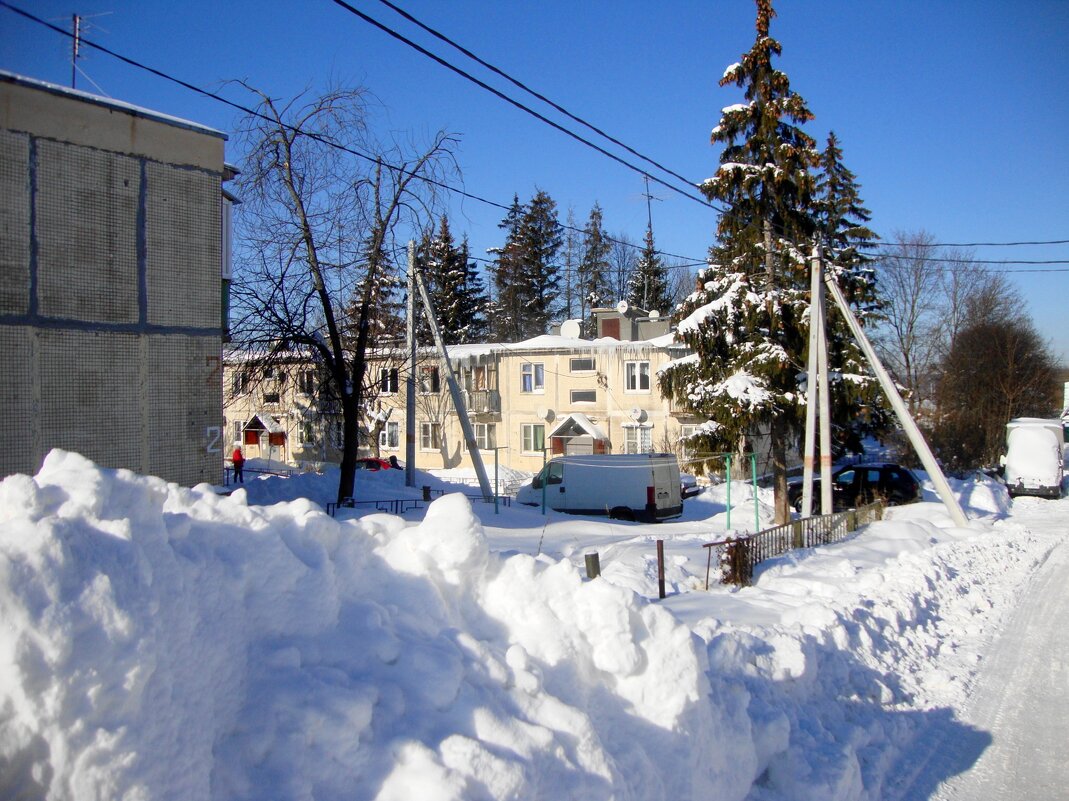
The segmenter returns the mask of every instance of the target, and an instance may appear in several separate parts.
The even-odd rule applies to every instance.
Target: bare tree
[[[885,301],[882,319],[875,336],[881,357],[898,382],[907,389],[907,400],[911,414],[916,415],[924,400],[932,398],[930,383],[944,346],[946,298],[939,255],[933,248],[934,236],[924,231],[914,233],[896,232],[880,257],[878,282]]]
[[[640,249],[626,233],[619,233],[614,235],[610,243],[609,262],[609,283],[612,291],[611,300],[615,302],[626,299],[632,275],[637,268]]]
[[[234,289],[235,339],[245,349],[268,355],[279,340],[315,353],[342,414],[342,456],[338,500],[352,494],[362,421],[374,377],[368,383],[367,354],[375,344],[375,320],[390,299],[382,295],[399,252],[398,238],[415,237],[436,218],[434,188],[443,171],[454,168],[451,153],[454,140],[440,132],[427,148],[378,143],[368,131],[368,106],[365,93],[358,89],[333,89],[318,97],[303,95],[282,103],[247,85],[259,102],[254,114],[244,120],[239,131],[247,154],[240,185],[244,255]]]

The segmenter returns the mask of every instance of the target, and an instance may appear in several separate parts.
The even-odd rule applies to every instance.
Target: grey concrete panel
[[[30,197],[29,136],[0,130],[0,314],[22,315],[27,313],[29,305],[30,225]]]
[[[136,160],[115,154],[38,139],[37,217],[39,305],[41,315],[90,321],[135,323],[138,319],[137,239],[140,165]]]
[[[145,411],[145,427],[149,440],[159,446],[149,448],[146,471],[188,486],[203,482],[221,483],[225,438],[222,428],[222,382],[220,358],[221,340],[213,337],[153,336],[148,338],[146,382],[143,404]]]
[[[0,326],[0,375],[4,376],[0,384],[0,476],[16,473],[34,474],[39,466],[33,444],[36,420],[33,386],[34,369],[33,344],[34,330],[28,327]]]
[[[103,466],[136,469],[141,465],[137,419],[138,371],[138,336],[124,334],[58,330],[40,330],[39,336],[40,410],[41,446],[45,452],[55,447],[76,451]]]
[[[218,175],[149,162],[146,168],[148,322],[154,325],[212,328],[221,327],[221,189]]]

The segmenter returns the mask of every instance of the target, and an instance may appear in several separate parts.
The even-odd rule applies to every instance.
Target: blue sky
[[[820,141],[835,130],[881,236],[924,228],[942,243],[1069,240],[1069,48],[1069,1],[868,2],[780,0],[772,30],[785,49],[778,64],[817,116],[808,131]],[[77,7],[52,0],[10,0],[57,25],[68,26],[74,10],[88,18],[87,37],[125,55],[243,103],[248,99],[224,80],[241,77],[280,98],[336,82],[366,85],[378,99],[376,126],[419,144],[441,129],[461,135],[458,161],[467,191],[503,204],[544,189],[582,224],[595,200],[603,207],[606,229],[642,240],[647,214],[642,177],[507,105],[327,0],[139,2],[93,0]],[[714,173],[719,155],[708,139],[723,107],[739,101],[738,89],[717,86],[724,69],[750,47],[755,32],[752,0],[646,2],[521,2],[398,0],[407,11],[625,143],[696,182]],[[79,64],[78,88],[95,91],[92,81],[114,98],[231,131],[237,119],[234,110],[91,51]],[[1062,260],[1062,265],[1006,267],[1028,301],[1028,310],[1061,359],[1069,364],[1069,245],[973,249],[977,259]],[[69,41],[0,8],[0,68],[67,85],[70,81]],[[716,216],[708,209],[662,187],[652,186],[655,235],[661,250],[701,260],[713,238]],[[454,234],[468,233],[475,255],[500,243],[501,210],[469,199],[455,202],[450,213]],[[520,94],[405,21],[376,0],[350,0],[354,6],[516,97]],[[242,155],[231,147],[227,158],[238,163]]]

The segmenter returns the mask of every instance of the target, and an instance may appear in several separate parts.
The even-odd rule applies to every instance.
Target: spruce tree
[[[655,247],[651,222],[646,229],[644,245],[637,266],[630,279],[626,300],[632,305],[647,311],[656,310],[666,315],[674,306],[667,269]]]
[[[816,183],[816,214],[819,240],[822,246],[825,269],[834,277],[860,321],[872,318],[881,307],[873,261],[861,251],[873,245],[878,237],[867,225],[872,216],[863,204],[856,176],[843,164],[841,147],[834,132],[830,132],[826,146],[820,156],[820,167]],[[864,435],[881,435],[892,426],[892,418],[879,387],[843,319],[835,310],[829,310],[827,322],[829,363],[838,366],[831,390],[832,418],[841,422],[835,429],[842,444],[856,446]],[[863,417],[858,413],[861,406],[868,407],[869,413]]]
[[[457,287],[458,299],[456,315],[459,322],[463,323],[462,334],[458,340],[459,344],[484,342],[489,335],[489,323],[487,317],[489,302],[484,281],[477,264],[470,256],[470,248],[466,234],[460,246],[460,260],[463,265],[463,282]]]
[[[523,309],[519,327],[521,340],[547,333],[550,323],[559,312],[560,278],[560,268],[556,261],[563,242],[561,227],[556,215],[556,204],[546,192],[539,190],[528,204],[521,223],[520,250],[521,272],[520,277],[524,295]]]
[[[459,247],[455,244],[447,218],[442,216],[437,233],[433,237],[426,234],[417,252],[417,260],[426,281],[441,335],[446,344],[459,344],[483,340],[486,335],[486,298],[482,279],[475,264],[469,257],[467,239]],[[431,343],[430,330],[424,322],[420,327],[420,341],[426,344]]]
[[[609,271],[611,266],[609,262],[610,244],[602,225],[602,211],[599,205],[595,202],[583,232],[582,243],[582,253],[579,265],[579,274],[580,306],[584,332],[589,338],[594,335],[596,322],[591,312],[594,308],[602,306],[612,300]]]
[[[708,419],[700,445],[713,451],[745,451],[749,436],[761,430],[770,433],[770,458],[774,479],[777,523],[789,519],[786,477],[786,448],[804,420],[797,378],[805,368],[809,292],[807,243],[814,232],[812,169],[819,163],[814,140],[799,127],[814,117],[801,96],[791,90],[787,76],[772,66],[772,57],[781,54],[781,44],[768,34],[774,12],[770,0],[757,0],[757,39],[739,63],[728,66],[720,83],[742,87],[746,102],[727,107],[712,134],[712,143],[724,145],[717,172],[701,186],[705,196],[728,206],[718,223],[719,243],[710,248],[710,266],[699,274],[699,289],[685,300],[676,313],[678,334],[697,357],[677,363],[662,375],[661,389],[683,407]]]
[[[492,334],[495,339],[504,342],[523,340],[523,317],[526,298],[522,256],[523,250],[523,240],[522,225],[526,210],[516,195],[506,217],[498,226],[506,232],[504,245],[500,248],[489,249],[489,254],[496,256],[491,269],[494,286],[494,297],[492,303]]]

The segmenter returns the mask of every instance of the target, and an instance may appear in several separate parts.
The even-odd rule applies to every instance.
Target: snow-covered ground
[[[725,485],[688,500],[682,520],[656,526],[583,519],[474,502],[454,493],[400,517],[365,508],[343,509],[335,520],[321,510],[336,495],[336,474],[254,479],[227,498],[208,486],[187,489],[131,473],[99,468],[75,454],[53,451],[36,477],[11,476],[0,487],[0,798],[99,799],[399,799],[857,799],[957,797],[954,782],[983,767],[998,727],[971,706],[975,693],[993,693],[981,668],[1042,568],[1061,560],[1069,522],[1069,500],[1010,502],[998,483],[982,479],[954,484],[973,521],[957,529],[931,494],[839,544],[792,554],[763,564],[752,588],[704,588],[705,549],[727,526]],[[356,499],[419,497],[399,470],[360,474]],[[770,498],[751,493],[737,483],[732,487],[732,529],[768,524]],[[668,598],[657,601],[656,539],[665,540]],[[584,555],[597,551],[603,578],[585,579]],[[441,479],[421,474],[419,484],[448,490]]]

